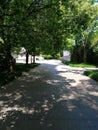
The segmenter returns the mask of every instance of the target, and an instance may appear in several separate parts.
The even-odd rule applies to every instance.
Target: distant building
[[[17,55],[16,62],[19,63],[25,63],[26,61],[26,50],[23,46],[20,50],[19,54]],[[33,56],[29,55],[28,60],[29,63],[31,63],[31,57]]]
[[[63,59],[66,61],[70,61],[71,60],[71,56],[70,51],[64,50],[63,53]]]
[[[26,61],[26,49],[23,47],[22,47],[18,55],[13,57],[16,57],[16,62],[19,63],[25,63]],[[32,55],[28,55],[28,63],[31,63],[32,62],[34,57]],[[41,55],[37,56],[35,56],[35,60],[44,60],[43,56]]]

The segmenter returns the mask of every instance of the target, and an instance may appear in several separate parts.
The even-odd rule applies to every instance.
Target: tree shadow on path
[[[75,79],[73,78],[68,78],[67,75],[68,71],[57,71],[56,67],[57,69],[58,64],[53,65],[51,64],[43,64],[38,67],[32,70],[28,73],[26,73],[17,80],[16,80],[8,85],[3,87],[0,91],[0,130],[98,130],[98,97],[98,87],[96,87],[98,84],[92,84],[92,82],[88,79],[81,79],[77,84]]]

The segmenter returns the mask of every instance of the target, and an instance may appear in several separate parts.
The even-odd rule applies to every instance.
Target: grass
[[[9,83],[10,82],[15,79],[22,75],[23,72],[26,72],[33,68],[34,68],[40,64],[35,64],[37,63],[33,64],[28,64],[28,65],[20,63],[19,63],[17,64],[16,64],[14,68],[14,72],[12,73],[11,73],[7,71],[2,71],[0,74],[0,86],[2,86]]]
[[[94,71],[96,70],[92,70],[90,71],[84,71],[84,75],[88,76],[94,80],[98,82],[98,70]]]
[[[91,64],[79,63],[67,62],[63,62],[63,63],[68,65],[72,67],[76,67],[87,68],[96,68],[96,66]],[[84,71],[84,75],[88,76],[93,79],[93,80],[98,81],[98,70],[90,70],[88,71]]]
[[[91,64],[85,63],[80,63],[68,62],[63,62],[63,63],[72,67],[76,67],[87,68],[85,67],[90,68],[96,68],[96,66]]]

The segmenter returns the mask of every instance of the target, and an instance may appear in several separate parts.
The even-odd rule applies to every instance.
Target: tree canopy
[[[95,48],[98,46],[98,34],[97,30],[98,24],[98,8],[97,4],[93,4],[97,1],[93,0],[73,0],[75,1],[69,0],[65,0],[67,1],[61,0],[21,0],[2,0],[4,1],[0,1],[0,55],[4,54],[8,60],[9,62],[11,58],[11,54],[14,49],[21,47],[25,47],[25,50],[26,48],[28,54],[32,54],[35,55],[39,53],[56,55],[56,54],[61,52],[64,49],[69,49],[73,54],[76,49],[80,50],[84,49],[84,57],[85,57],[84,61],[86,62],[87,53],[89,53],[87,49],[89,45],[89,49],[96,54],[97,56],[98,52]],[[79,55],[83,56],[83,53]],[[82,52],[77,51],[80,53]]]

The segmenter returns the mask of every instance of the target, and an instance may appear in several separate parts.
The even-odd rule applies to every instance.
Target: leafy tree
[[[5,0],[0,2],[0,33],[0,37],[4,40],[4,44],[3,48],[6,53],[8,61],[12,60],[11,54],[14,49],[18,47],[23,47],[22,46],[26,48],[26,62],[28,65],[28,54],[34,55],[34,56],[38,53],[49,53],[54,56],[59,52],[64,49],[66,48],[70,50],[73,50],[73,48],[78,49],[78,53],[81,49],[77,48],[77,47],[79,43],[79,47],[81,42],[81,48],[84,49],[85,55],[84,53],[85,60],[84,60],[86,63],[86,54],[87,50],[85,48],[89,45],[88,41],[90,34],[88,31],[90,28],[94,20],[97,18],[98,14],[96,13],[98,9],[97,5],[95,6],[92,4],[96,1],[92,0],[83,0],[85,1],[77,0],[74,1],[70,0],[65,0],[67,1],[61,0],[30,0],[22,0],[24,1],[18,0]],[[73,42],[75,39],[76,37],[76,46],[73,46],[72,40]],[[97,34],[98,33],[94,34],[94,38]],[[70,39],[70,36],[74,36],[72,37]],[[8,64],[9,68],[11,67]]]
[[[90,47],[91,46],[90,37],[92,31],[92,27],[91,29],[93,21],[95,21],[98,15],[98,14],[95,15],[94,11],[95,13],[98,9],[98,7],[93,5],[90,3],[86,1],[85,3],[80,3],[85,5],[82,5],[82,9],[79,9],[80,15],[78,17],[78,22],[76,19],[75,25],[79,25],[76,27],[76,32],[73,33],[75,34],[77,39],[76,38],[77,43],[76,41],[76,46],[75,50],[76,48],[78,51],[79,52],[79,49],[77,44],[79,44],[79,46],[81,47],[80,51],[82,48],[83,50],[82,49],[83,54],[83,55],[80,56],[83,57],[83,61],[86,62],[87,62],[87,54]]]

